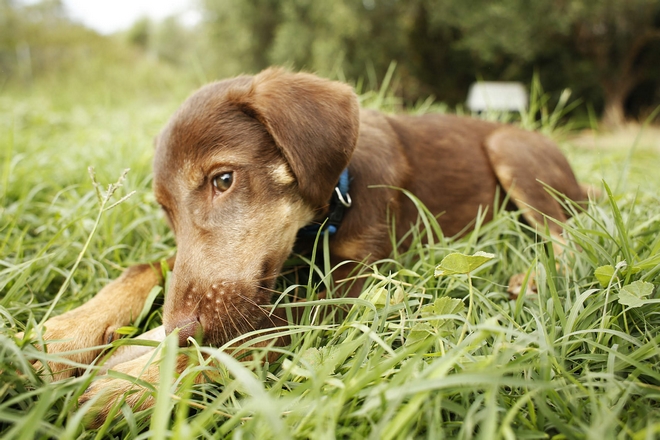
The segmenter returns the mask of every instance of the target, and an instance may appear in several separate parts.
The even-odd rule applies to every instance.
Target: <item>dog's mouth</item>
[[[187,346],[192,338],[206,345],[221,346],[245,334],[276,325],[270,306],[277,275],[269,268],[270,275],[265,274],[254,281],[224,280],[214,281],[204,288],[188,284],[182,289],[176,284],[170,287],[171,292],[164,308],[164,323],[167,335],[178,329],[180,346]]]

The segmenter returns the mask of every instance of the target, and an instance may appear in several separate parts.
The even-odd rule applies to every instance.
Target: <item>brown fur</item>
[[[177,254],[164,307],[164,325],[166,334],[178,329],[182,346],[192,336],[202,336],[205,343],[219,345],[252,330],[270,328],[285,321],[261,307],[269,304],[275,280],[295,244],[304,251],[309,240],[296,240],[297,231],[308,223],[324,221],[329,201],[341,171],[348,165],[352,179],[350,193],[354,205],[347,211],[338,233],[329,240],[333,261],[375,261],[391,253],[387,213],[394,216],[400,237],[417,221],[417,211],[411,201],[395,187],[410,190],[437,216],[446,236],[457,234],[472,222],[480,209],[492,205],[499,187],[508,193],[531,225],[543,222],[543,216],[534,209],[563,221],[566,215],[537,179],[576,200],[585,198],[565,158],[554,144],[540,135],[493,123],[447,115],[393,116],[359,109],[357,97],[349,86],[308,74],[269,69],[253,77],[244,76],[207,85],[191,96],[178,110],[158,137],[154,165],[154,191],[177,238]],[[151,287],[161,281],[158,265],[131,268],[84,306],[46,322],[46,340],[68,340],[48,345],[51,352],[79,349],[105,343],[116,327],[128,324],[140,310]],[[146,354],[112,368],[139,376],[150,382],[158,382],[158,368],[145,365]],[[104,378],[87,391],[83,401],[106,388],[112,401],[130,389],[132,383]],[[233,185],[221,193],[212,184],[213,176],[233,171]],[[75,355],[76,362],[90,363],[98,354],[98,350]],[[60,365],[49,365],[59,379],[74,372]],[[336,274],[345,277],[348,266]],[[105,407],[99,421],[108,413]]]

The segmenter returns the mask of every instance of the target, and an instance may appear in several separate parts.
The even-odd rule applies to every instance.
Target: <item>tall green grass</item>
[[[584,209],[570,205],[577,215],[566,224],[566,251],[555,257],[547,235],[521,224],[512,213],[496,210],[492,223],[477,222],[475,230],[459,240],[448,236],[429,244],[424,231],[412,233],[412,246],[355,274],[366,279],[363,295],[354,301],[335,297],[328,267],[316,268],[317,275],[297,288],[311,300],[285,307],[307,307],[303,324],[280,329],[293,340],[275,364],[262,363],[266,349],[256,349],[252,361],[233,359],[230,349],[203,347],[187,348],[195,362],[177,378],[171,368],[178,349],[168,340],[163,345],[162,383],[156,386],[156,407],[137,414],[121,404],[114,409],[119,416],[96,430],[85,429],[82,422],[93,415],[98,401],[79,407],[77,401],[97,372],[92,367],[81,377],[48,384],[32,367],[30,361],[55,359],[59,355],[40,352],[14,334],[36,327],[51,307],[56,315],[82,304],[130,264],[161,259],[173,254],[174,244],[149,190],[153,137],[185,94],[182,86],[169,97],[127,96],[123,102],[89,99],[77,105],[46,92],[0,97],[0,435],[4,438],[358,438],[639,438],[656,438],[660,432],[660,316],[656,294],[660,278],[660,205],[657,193],[660,152],[623,146],[617,151],[584,151],[563,145],[580,179],[600,186],[603,179],[614,191]],[[469,275],[434,277],[434,269],[451,252],[472,254],[482,250],[496,257]],[[132,197],[103,214],[95,231],[99,204],[86,168],[92,165],[101,183],[115,182],[125,168],[131,169],[113,201],[136,191]],[[535,271],[539,293],[511,299],[505,289],[510,275]],[[644,282],[653,286],[650,296],[641,296],[632,308],[624,297]],[[139,331],[159,325],[160,311],[153,307]],[[596,278],[597,268],[613,267],[605,283]],[[214,383],[193,384],[198,373],[214,377]],[[317,301],[316,293],[327,288],[334,300]],[[343,305],[344,318],[335,317],[329,303]],[[431,215],[419,220],[430,229],[439,228]],[[364,101],[384,103],[385,95],[365,95]],[[291,281],[281,280],[280,289],[292,291]],[[60,298],[56,297],[66,280],[71,280]],[[316,252],[325,252],[322,239]]]

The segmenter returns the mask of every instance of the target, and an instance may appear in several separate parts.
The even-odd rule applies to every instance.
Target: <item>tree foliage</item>
[[[613,124],[621,122],[626,101],[636,88],[646,83],[653,93],[660,93],[660,3],[656,0],[534,0],[472,0],[410,0],[405,2],[393,0],[336,0],[329,2],[306,0],[205,0],[203,4],[209,13],[207,23],[213,34],[228,74],[258,70],[270,64],[284,64],[317,71],[323,74],[356,78],[367,75],[369,70],[384,73],[392,60],[396,60],[406,88],[400,92],[411,100],[431,94],[451,103],[463,102],[468,85],[477,79],[529,81],[534,71],[538,71],[547,87],[557,91],[569,87],[604,111],[606,119]],[[653,105],[654,99],[646,99],[646,105]]]
[[[34,78],[62,73],[66,74],[81,68],[81,64],[90,63],[93,55],[105,56],[108,62],[117,56],[117,50],[111,41],[72,21],[67,15],[61,0],[49,0],[27,5],[10,0],[0,0],[0,84],[12,79],[22,83],[31,83]]]
[[[456,26],[461,34],[458,45],[478,54],[483,60],[494,61],[500,54],[510,57],[516,65],[546,65],[562,78],[566,86],[573,85],[583,88],[599,89],[604,101],[604,115],[607,122],[617,124],[623,122],[625,101],[632,91],[645,80],[660,77],[659,59],[660,41],[660,3],[656,0],[573,0],[569,1],[537,0],[530,2],[523,0],[476,0],[469,2],[442,2],[443,7],[433,8],[432,19],[439,26]]]
[[[139,20],[124,36],[124,42],[153,59],[191,70],[202,80],[256,72],[273,64],[314,71],[323,75],[376,87],[393,61],[397,63],[398,88],[393,91],[409,104],[432,95],[449,105],[463,104],[469,85],[478,80],[529,81],[537,73],[545,89],[558,95],[566,87],[601,113],[609,124],[621,123],[625,115],[643,117],[651,113],[660,100],[660,0],[472,0],[468,2],[461,0],[201,0],[203,23],[194,29],[183,26],[175,16],[156,24],[146,19]],[[109,60],[118,57],[117,38],[100,36],[67,19],[61,0],[47,0],[27,5],[15,0],[0,0],[0,75],[25,81],[55,69],[74,71],[80,62],[90,64],[89,53],[102,54]]]

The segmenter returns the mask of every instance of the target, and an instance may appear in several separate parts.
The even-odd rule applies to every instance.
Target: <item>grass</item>
[[[193,358],[209,357],[174,378],[173,363],[177,351],[169,338],[164,344],[163,382],[156,386],[156,406],[135,414],[126,405],[114,408],[122,416],[93,431],[84,428],[83,421],[95,413],[95,401],[78,408],[77,400],[95,376],[94,368],[78,378],[48,384],[31,366],[31,361],[57,358],[14,336],[18,332],[36,328],[51,308],[56,315],[83,303],[131,264],[159,260],[174,253],[174,241],[149,191],[153,137],[192,86],[189,82],[162,96],[127,94],[124,100],[87,98],[78,104],[51,91],[0,96],[0,421],[1,438],[287,438],[560,438],[656,438],[660,432],[660,315],[656,291],[660,280],[659,151],[623,145],[618,149],[584,150],[562,143],[581,180],[600,185],[603,179],[613,190],[610,196],[579,213],[565,225],[568,239],[562,256],[555,256],[545,233],[531,231],[508,212],[496,211],[495,219],[460,239],[447,238],[424,245],[424,231],[414,234],[412,247],[360,272],[368,280],[360,299],[313,300],[321,289],[333,290],[328,267],[318,268],[319,277],[300,287],[309,297],[306,322],[283,329],[293,340],[275,364],[236,360],[219,348],[189,347]],[[435,268],[448,253],[474,254],[480,250],[496,256],[469,275],[434,277]],[[126,167],[132,169],[107,206],[135,191],[134,195],[101,215],[94,186],[86,171],[91,164],[103,185],[116,181]],[[533,271],[537,274],[538,294],[510,299],[505,288],[511,274]],[[347,305],[347,318],[319,321],[318,311],[330,303]],[[153,307],[139,326],[142,331],[160,324],[160,309]],[[213,375],[215,383],[193,384],[198,373]],[[604,284],[596,276],[597,268],[612,267]],[[432,217],[423,217],[428,228],[438,228]],[[634,308],[623,297],[638,293]],[[383,102],[384,96],[366,97],[367,102]],[[653,293],[644,297],[644,283],[650,283]],[[293,288],[282,279],[281,290]],[[268,349],[259,349],[257,359]]]

